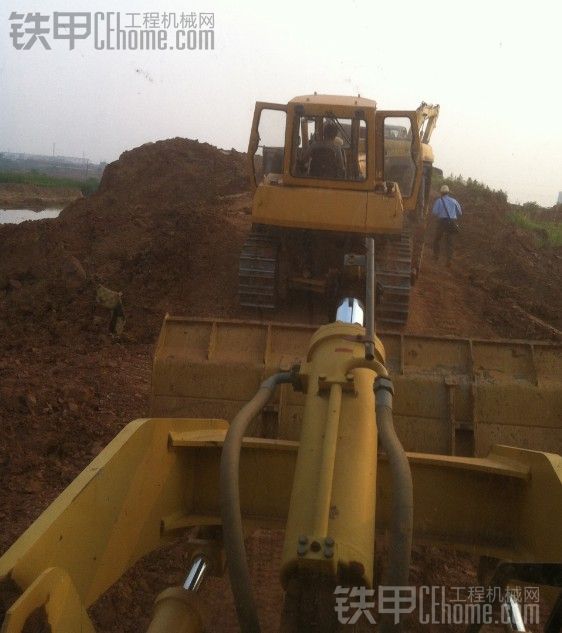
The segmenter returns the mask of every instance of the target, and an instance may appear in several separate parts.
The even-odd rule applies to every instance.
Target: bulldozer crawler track
[[[381,299],[377,307],[377,321],[402,326],[406,324],[408,319],[411,289],[412,261],[412,239],[411,232],[407,229],[397,236],[386,237],[386,242],[383,248],[377,250],[376,267],[377,282],[381,284],[383,291]]]
[[[239,261],[239,294],[240,304],[245,307],[258,308],[273,310],[277,308],[277,288],[279,244],[277,239],[265,233],[261,233],[253,229],[243,245]]]

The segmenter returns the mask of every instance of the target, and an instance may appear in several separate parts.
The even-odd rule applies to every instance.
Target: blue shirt
[[[460,205],[457,200],[446,194],[436,200],[433,206],[432,213],[440,219],[447,218],[457,220],[462,215],[462,211]]]

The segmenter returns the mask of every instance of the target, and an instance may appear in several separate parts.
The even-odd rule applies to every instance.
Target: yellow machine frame
[[[422,103],[417,110],[377,110],[375,101],[359,97],[347,97],[327,95],[307,95],[293,98],[288,104],[256,103],[248,151],[252,186],[255,190],[251,219],[256,223],[285,227],[366,233],[396,233],[402,230],[404,213],[416,209],[424,165],[433,162],[433,152],[428,144],[437,120],[439,107]],[[295,118],[304,113],[310,116],[323,116],[328,112],[335,117],[352,118],[358,110],[362,113],[368,129],[366,153],[366,179],[361,181],[332,180],[317,178],[299,178],[291,174],[291,159],[293,152]],[[385,153],[384,120],[388,117],[401,117],[409,119],[414,133],[406,148],[394,141],[394,150],[406,154],[409,150],[415,167],[415,178],[410,196],[404,197],[395,183],[386,182],[384,170]],[[261,115],[264,110],[282,111],[286,113],[285,145],[283,173],[264,182],[256,182],[254,158],[260,142],[259,127]]]
[[[142,556],[197,526],[220,526],[219,464],[228,422],[219,419],[149,418],[131,422],[68,487],[0,559],[0,579],[13,581],[23,592],[8,611],[0,633],[20,633],[27,618],[36,609],[44,607],[53,633],[94,630],[85,610]],[[376,344],[378,362],[364,361],[364,330],[359,326],[338,323],[321,327],[312,337],[297,376],[305,401],[300,442],[250,437],[244,438],[240,462],[240,508],[247,533],[258,527],[286,527],[281,577],[285,585],[296,569],[311,568],[335,580],[345,568],[360,570],[361,583],[371,586],[375,533],[388,529],[393,491],[387,460],[378,453],[372,386],[377,369],[386,356],[380,340]],[[446,545],[496,559],[534,564],[562,562],[562,536],[557,518],[562,516],[562,458],[558,455],[496,445],[486,457],[465,457],[415,453],[408,453],[414,488],[414,537],[419,541]],[[183,608],[187,631],[200,631],[202,624],[178,589],[158,598],[161,611]],[[200,540],[189,544],[192,553],[202,550]],[[220,556],[215,556],[215,571],[220,571]],[[169,630],[163,626],[150,628],[151,632]]]

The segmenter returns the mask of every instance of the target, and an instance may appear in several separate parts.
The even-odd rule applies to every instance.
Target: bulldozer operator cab
[[[294,177],[360,181],[366,179],[366,121],[360,118],[346,119],[333,116],[320,116],[314,117],[302,115],[294,117],[291,163],[291,172]]]
[[[375,102],[366,98],[323,95],[312,95],[293,98],[288,104],[256,103],[249,146],[250,168],[254,187],[261,185],[287,185],[306,187],[359,190],[399,195],[406,209],[414,207],[421,178],[423,131],[419,111],[377,111]],[[396,183],[396,187],[386,183]]]

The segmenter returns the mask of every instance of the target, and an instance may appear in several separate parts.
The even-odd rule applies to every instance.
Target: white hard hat
[[[440,193],[442,194],[449,193],[449,187],[446,185],[442,185],[440,189]]]

